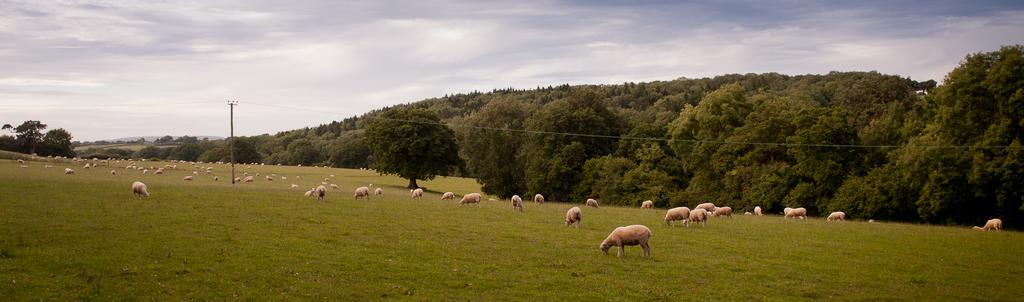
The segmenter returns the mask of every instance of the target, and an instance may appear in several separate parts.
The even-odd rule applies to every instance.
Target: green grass
[[[471,179],[445,178],[420,183],[430,189],[423,200],[410,200],[403,180],[366,171],[304,167],[255,166],[241,171],[282,174],[290,179],[229,186],[226,166],[215,167],[220,183],[203,173],[192,183],[180,180],[188,172],[179,170],[158,176],[117,168],[118,176],[109,175],[110,168],[82,169],[80,164],[59,164],[47,169],[37,161],[22,169],[11,160],[0,160],[0,295],[7,300],[227,300],[373,300],[380,299],[493,301],[576,300],[1020,300],[1024,295],[1024,237],[1020,232],[982,233],[963,228],[887,223],[847,222],[829,225],[820,219],[785,221],[780,216],[713,218],[706,227],[672,228],[660,224],[665,211],[609,207],[585,210],[582,230],[562,226],[567,203],[527,204],[525,213],[513,213],[507,202],[484,202],[483,207],[457,207],[455,202],[439,200],[439,192],[454,191],[459,195],[479,189]],[[627,247],[625,258],[602,255],[596,247],[615,226],[643,223],[652,229],[652,259],[641,259],[639,247]],[[323,203],[301,197],[303,192],[331,174],[343,190],[330,192]],[[372,183],[385,189],[386,196],[368,201],[352,200],[352,188]],[[152,198],[132,199],[129,184],[136,179],[148,183]],[[63,167],[75,167],[77,175],[63,175]]]
[[[124,149],[132,151],[137,151],[142,149],[146,147],[153,146],[159,148],[170,148],[176,145],[154,145],[148,144],[126,143],[114,143],[116,144],[92,145],[85,145],[79,146],[74,148],[75,151],[80,151],[92,148],[101,149]]]

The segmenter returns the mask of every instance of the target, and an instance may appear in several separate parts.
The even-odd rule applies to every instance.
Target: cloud
[[[684,3],[653,1],[535,1],[506,4],[460,1],[364,1],[240,2],[224,1],[174,2],[71,1],[67,2],[10,2],[0,7],[0,120],[7,123],[35,118],[69,130],[82,140],[155,134],[226,135],[226,100],[239,100],[237,133],[249,135],[300,128],[352,116],[380,107],[453,93],[509,87],[526,88],[562,84],[613,83],[713,76],[726,73],[777,72],[791,74],[824,73],[834,70],[873,70],[920,79],[940,79],[968,53],[988,51],[1024,40],[1024,4],[997,1],[810,3],[799,1],[746,2],[727,1]],[[316,110],[289,110],[256,104],[272,104]]]

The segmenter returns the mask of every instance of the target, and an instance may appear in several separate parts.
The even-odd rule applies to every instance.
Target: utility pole
[[[233,188],[236,186],[235,180],[235,166],[234,151],[233,147],[235,138],[234,137],[234,119],[233,108],[237,105],[237,101],[227,101],[230,108],[230,132],[229,149],[231,168],[231,180]]]

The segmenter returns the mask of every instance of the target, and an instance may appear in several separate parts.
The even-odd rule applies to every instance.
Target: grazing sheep
[[[754,210],[754,214],[757,216],[763,216],[762,209],[760,206],[755,206]]]
[[[28,168],[28,166],[26,165],[19,165],[19,168]]]
[[[511,201],[514,211],[518,211],[522,212],[524,210],[523,207],[523,202],[520,196],[516,195],[512,196]]]
[[[334,184],[330,184],[330,187],[333,189],[340,190],[340,187],[338,185]]]
[[[369,188],[367,187],[360,187],[354,190],[354,198],[358,200],[358,199],[363,198],[368,200],[369,198]]]
[[[576,224],[577,229],[581,228],[582,222],[581,223],[582,217],[581,209],[578,207],[572,207],[567,211],[565,219],[565,224],[567,227]]]
[[[446,192],[442,195],[441,200],[453,200],[455,196],[453,192]]]
[[[17,160],[19,164],[24,164],[25,162],[24,160],[20,159]]]
[[[142,174],[148,174],[148,171],[150,170],[146,169],[143,169]]]
[[[281,176],[282,181],[283,180],[287,180],[287,177],[285,176]]]
[[[986,222],[986,223],[981,229],[981,230],[986,231],[993,230],[997,231],[1001,231],[1003,228],[1003,224],[1001,220],[1002,219],[991,219]]]
[[[248,182],[252,182],[254,181],[254,177],[250,175],[251,176],[247,176],[242,180],[245,182],[250,183]]]
[[[327,188],[322,185],[316,187],[314,192],[314,196],[316,196],[317,200],[317,201],[321,201],[325,200],[326,196]]]
[[[714,210],[716,206],[712,203],[708,202],[709,203],[704,203],[697,205],[694,209],[694,210],[699,209],[703,209],[709,213],[713,213]]]
[[[194,171],[193,170],[192,174],[197,176],[198,174],[198,172]]]
[[[696,223],[700,223],[704,226],[706,226],[708,213],[706,209],[700,208],[690,211],[688,222],[686,221],[687,228],[691,222]]]
[[[50,165],[44,165],[44,168],[51,168],[54,166]]]
[[[297,188],[300,187],[296,184],[292,184],[291,183],[290,188]]]
[[[411,194],[413,199],[418,199],[422,197],[423,197],[423,189],[419,188],[417,188],[413,190]]]
[[[189,181],[193,180],[193,176],[190,175],[188,176],[183,177],[184,182],[185,181]]]
[[[75,172],[74,170],[69,168],[65,168],[64,173],[70,175],[74,174]]]
[[[214,176],[213,179],[215,181],[219,181],[219,177],[218,176]]]
[[[307,191],[304,193],[304,197],[312,197],[314,192],[315,192],[315,188],[311,188],[311,189]]]
[[[110,173],[111,175],[115,175],[115,177],[117,173],[116,170],[111,170]]]
[[[593,199],[587,199],[586,204],[587,207],[599,208],[599,204],[597,200]]]
[[[785,218],[795,218],[806,219],[806,209],[801,207],[801,208],[790,209],[789,211],[785,213]]]
[[[642,202],[641,207],[643,209],[653,209],[653,201],[651,200],[647,200]]]
[[[875,220],[874,219],[870,219],[869,218],[868,223],[875,223]]]
[[[482,207],[482,203],[481,202],[482,198],[480,194],[478,193],[471,193],[463,196],[459,203],[460,208],[463,204],[466,204],[474,203],[478,204],[478,206]]]
[[[674,221],[678,220],[682,220],[684,223],[688,223],[689,216],[691,211],[688,207],[677,207],[668,210],[666,214],[664,219],[666,224],[674,226]]]
[[[980,231],[984,231],[984,228],[983,227],[973,226],[972,229],[975,230]]]
[[[716,207],[713,212],[713,216],[717,217],[718,216],[727,216],[732,219],[732,211],[731,207]]]
[[[629,225],[631,226],[618,227],[614,229],[604,241],[600,244],[600,250],[607,256],[608,250],[613,246],[618,247],[618,251],[617,256],[621,258],[624,253],[624,246],[640,245],[644,252],[644,257],[650,257],[650,247],[648,243],[651,234],[651,230],[645,226],[641,225]]]
[[[86,163],[83,167],[84,169],[88,169],[92,167],[91,166],[89,163]]]
[[[751,216],[755,215],[751,212],[747,211],[748,212],[744,212],[744,215],[747,215]]]
[[[536,205],[537,204],[542,204],[546,201],[545,200],[544,196],[540,194],[536,194],[533,199]]]
[[[833,212],[827,217],[827,221],[844,221],[845,219],[845,213],[843,212]]]
[[[273,181],[274,179],[273,177],[269,176],[265,176],[265,179],[268,181]]]
[[[788,213],[794,208],[787,207],[785,209],[784,207],[783,214],[784,216],[789,214]]]
[[[162,168],[160,168],[156,170],[155,169],[154,174],[161,175],[165,172],[164,171]]]
[[[374,192],[374,195],[383,195],[383,191],[382,188],[376,188]]]
[[[134,181],[132,185],[133,196],[140,197],[149,197],[149,192],[148,194],[147,186],[143,183],[139,181]]]

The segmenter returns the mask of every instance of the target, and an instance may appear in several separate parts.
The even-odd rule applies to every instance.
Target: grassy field
[[[116,144],[93,145],[89,145],[79,146],[74,148],[75,151],[80,151],[85,150],[90,148],[103,149],[110,149],[114,148],[119,149],[124,149],[132,151],[137,151],[149,146],[153,146],[159,148],[167,148],[174,147],[174,145],[151,145],[147,144],[125,143],[114,143]]]
[[[424,200],[410,200],[404,180],[367,171],[320,168],[255,166],[238,172],[286,175],[287,179],[230,186],[226,166],[215,166],[220,183],[203,173],[192,183],[180,180],[190,169],[170,171],[164,175],[142,175],[137,171],[106,167],[82,169],[80,164],[56,164],[51,169],[32,161],[27,169],[10,160],[0,160],[0,295],[7,300],[227,300],[375,300],[380,299],[493,301],[620,300],[1017,300],[1024,296],[1024,236],[1018,232],[983,233],[964,228],[885,223],[849,222],[830,224],[821,219],[786,221],[779,216],[714,218],[704,227],[670,227],[662,225],[664,210],[607,207],[583,210],[583,229],[564,228],[564,212],[573,205],[563,203],[527,204],[525,213],[513,213],[507,202],[486,202],[480,207],[458,207],[455,202],[439,200],[439,192],[452,191],[459,195],[479,190],[471,179],[445,178],[420,183],[429,189]],[[628,247],[624,258],[602,255],[596,247],[615,226],[643,223],[652,229],[652,259],[641,258],[639,247]],[[341,191],[330,191],[325,203],[303,198],[302,193],[333,173]],[[362,201],[352,200],[352,188],[371,184],[385,189],[385,197]],[[147,182],[152,198],[132,199],[130,184],[134,179]],[[63,167],[74,167],[76,175],[63,175]]]

